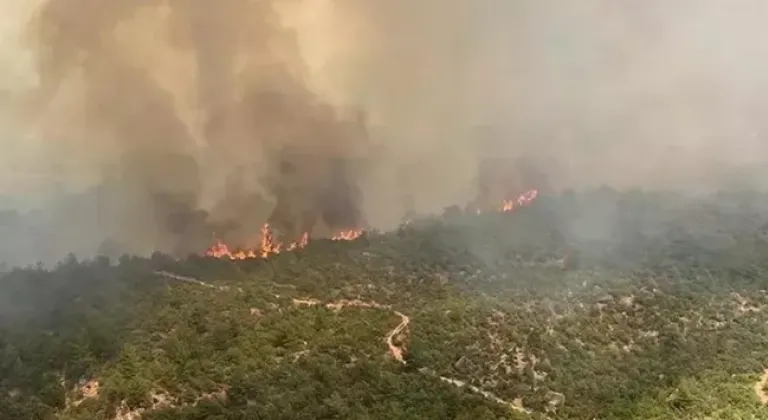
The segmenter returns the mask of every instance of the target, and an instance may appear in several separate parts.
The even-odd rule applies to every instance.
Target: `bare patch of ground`
[[[761,404],[765,405],[768,404],[768,393],[766,393],[765,388],[768,383],[768,369],[765,369],[762,375],[760,380],[754,385],[755,393]]]

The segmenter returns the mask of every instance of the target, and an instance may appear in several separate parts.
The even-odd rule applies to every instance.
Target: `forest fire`
[[[230,251],[228,246],[220,240],[217,240],[215,244],[210,247],[206,252],[205,255],[209,257],[220,258],[228,258],[234,260],[239,260],[251,258],[256,258],[257,254],[252,250],[245,251],[241,250],[235,251]]]
[[[515,199],[503,200],[502,205],[501,212],[509,212],[521,207],[528,205],[536,199],[538,195],[538,190],[532,189],[520,195]]]
[[[350,229],[339,232],[330,238],[335,241],[346,240],[348,241],[356,239],[362,235],[363,231],[362,229]]]
[[[306,247],[310,240],[308,232],[304,232],[299,239],[284,246],[281,242],[275,240],[273,231],[267,222],[261,227],[261,237],[260,244],[258,249],[244,249],[230,250],[228,246],[223,242],[220,239],[205,252],[205,256],[216,258],[235,260],[240,260],[260,258],[266,258],[284,251],[292,251]],[[356,239],[362,235],[363,229],[350,229],[334,235],[331,239],[336,241],[341,240],[352,240]]]
[[[266,258],[284,251],[291,251],[306,247],[310,240],[308,232],[304,232],[299,239],[284,246],[281,242],[275,240],[273,231],[269,224],[265,223],[261,229],[261,239],[258,249],[240,249],[232,250],[222,241],[218,240],[205,252],[205,256],[222,259],[239,260],[262,258]],[[524,206],[528,205],[536,199],[538,195],[538,190],[533,189],[520,194],[517,198],[508,200],[503,200],[501,210],[503,212],[510,212]],[[330,239],[334,241],[351,241],[357,239],[364,233],[363,229],[347,229],[334,234]],[[477,213],[482,212],[477,209]]]

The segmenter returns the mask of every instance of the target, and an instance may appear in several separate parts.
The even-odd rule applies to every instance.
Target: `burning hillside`
[[[302,233],[298,240],[290,242],[285,245],[281,242],[275,239],[274,233],[269,223],[265,223],[261,230],[261,240],[258,248],[231,249],[227,244],[220,240],[218,240],[205,252],[205,256],[224,259],[239,260],[261,258],[266,258],[284,251],[289,252],[300,248],[304,248],[310,241],[310,236],[308,232]],[[344,240],[348,241],[356,239],[363,234],[363,229],[348,229],[333,235],[330,239],[336,241]]]
[[[267,258],[285,251],[289,252],[307,246],[310,241],[310,234],[306,231],[301,234],[298,239],[286,244],[276,239],[272,226],[266,222],[261,228],[259,246],[252,248],[234,248],[219,239],[203,254],[208,257],[235,260]],[[530,204],[538,197],[538,190],[532,189],[521,194],[515,198],[502,201],[501,212],[511,212]],[[352,241],[363,235],[364,230],[359,228],[341,230],[329,237],[334,241]]]
[[[394,227],[403,213],[434,211],[449,203],[466,201],[473,193],[469,178],[459,182],[448,174],[473,172],[474,163],[461,166],[442,156],[432,156],[424,164],[420,154],[433,149],[402,147],[398,124],[381,117],[381,111],[357,100],[335,101],[308,82],[310,69],[296,38],[297,29],[283,22],[279,2],[238,0],[212,8],[208,2],[194,1],[139,5],[123,1],[90,9],[84,0],[46,0],[29,22],[30,42],[34,49],[41,84],[30,95],[29,106],[39,111],[41,131],[57,133],[68,155],[56,156],[57,160],[76,162],[91,188],[67,198],[65,204],[29,224],[45,224],[29,247],[50,263],[72,251],[81,256],[164,253],[182,257],[191,253],[231,259],[260,258],[305,246],[313,237],[352,241],[372,226],[384,229]],[[498,211],[501,198],[509,198],[524,185],[543,185],[518,175],[490,171],[480,177],[483,184],[493,178],[510,190],[492,189],[483,194],[481,211]],[[55,115],[67,103],[67,130],[61,130]],[[7,237],[28,237],[27,229],[20,224]],[[135,55],[137,51],[150,51],[168,62]],[[502,159],[494,165],[507,169],[518,164]],[[18,241],[8,240],[15,255],[32,254],[16,250]],[[188,74],[170,77],[179,68],[190,70]],[[156,34],[145,44],[144,33]],[[504,212],[512,209],[508,203],[501,204]]]

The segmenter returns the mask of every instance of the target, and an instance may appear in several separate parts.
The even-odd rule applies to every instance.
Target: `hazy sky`
[[[351,177],[362,190],[364,210],[370,223],[386,228],[400,219],[408,204],[423,212],[471,200],[476,193],[477,162],[482,155],[526,156],[558,187],[612,184],[617,186],[682,187],[712,183],[731,167],[768,161],[765,88],[768,65],[768,40],[761,31],[768,12],[766,1],[668,0],[495,1],[491,0],[276,0],[272,2],[179,0],[117,0],[95,6],[88,0],[50,0],[43,2],[8,0],[0,4],[0,174],[0,190],[22,196],[28,204],[50,195],[53,187],[79,189],[104,183],[113,166],[122,168],[122,184],[110,186],[109,210],[94,210],[106,224],[94,231],[116,236],[127,218],[156,234],[155,217],[129,189],[141,185],[189,195],[187,204],[211,208],[222,199],[225,183],[239,167],[247,168],[243,182],[252,190],[269,190],[259,178],[272,171],[274,151],[292,144],[331,155],[368,155],[366,170]],[[364,110],[371,139],[366,141],[348,108]],[[477,125],[493,126],[494,138],[479,143]],[[164,158],[168,153],[186,156],[190,162],[168,166]],[[151,248],[158,238],[137,240],[136,249]],[[325,166],[318,164],[309,189],[318,188],[317,178]],[[68,219],[60,214],[51,227]]]

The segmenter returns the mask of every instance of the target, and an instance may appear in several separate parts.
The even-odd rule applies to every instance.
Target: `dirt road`
[[[766,384],[768,384],[768,369],[765,369],[763,374],[760,380],[756,383],[754,387],[756,395],[761,403],[764,405],[768,404],[768,395],[765,390]]]
[[[302,299],[293,298],[293,304],[297,306],[312,307],[321,305],[330,310],[337,311],[349,307],[390,310],[401,319],[400,323],[386,334],[385,339],[389,352],[395,360],[402,364],[406,364],[404,347],[395,345],[394,339],[408,327],[411,321],[410,317],[396,310],[392,310],[390,305],[381,304],[374,301],[352,300],[341,300],[329,302],[324,304],[318,299],[310,297]],[[504,400],[489,392],[460,380],[437,375],[427,369],[421,371],[431,376],[435,376],[441,380],[454,386],[467,389],[501,405],[507,406],[516,411],[528,414],[532,413],[519,404]],[[191,283],[210,288],[217,288],[215,286],[197,279],[166,272],[159,271],[154,274],[182,282]],[[758,396],[763,404],[768,403],[768,395],[762,392],[762,387],[768,380],[768,369],[766,369],[763,379],[755,387]]]
[[[410,321],[409,317],[397,311],[394,311],[395,314],[401,318],[400,324],[388,333],[386,337],[386,341],[390,352],[395,359],[400,363],[405,364],[403,347],[394,346],[393,339],[400,333],[409,325]]]

